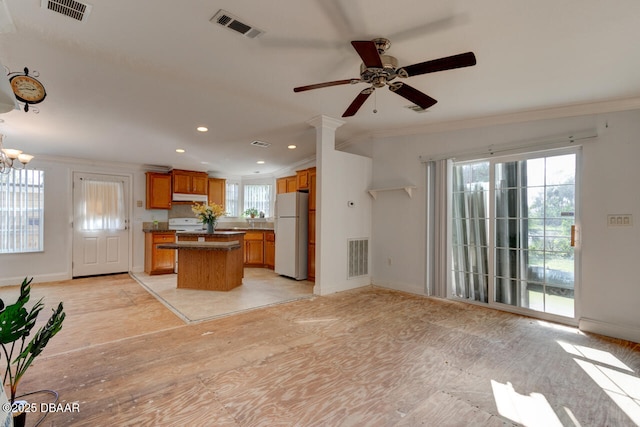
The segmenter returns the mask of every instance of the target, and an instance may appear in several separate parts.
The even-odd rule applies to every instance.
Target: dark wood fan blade
[[[383,64],[375,44],[373,41],[352,41],[351,43],[354,48],[357,52],[361,58],[366,67],[371,68],[383,68]]]
[[[437,103],[437,101],[420,91],[404,83],[399,82],[389,85],[389,89],[424,109],[426,109],[432,106]]]
[[[349,117],[355,115],[356,113],[364,103],[371,94],[373,92],[371,88],[367,88],[360,92],[360,93],[354,100],[347,109],[341,117]]]
[[[357,79],[348,79],[344,80],[333,81],[327,82],[304,86],[294,88],[294,92],[300,92],[310,90],[327,87],[341,85],[358,83],[361,80]]]
[[[473,52],[465,53],[428,61],[403,67],[397,73],[403,78],[402,71],[406,72],[406,77],[441,71],[476,65],[476,58]]]

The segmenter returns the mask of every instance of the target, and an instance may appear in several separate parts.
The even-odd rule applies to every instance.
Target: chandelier
[[[6,148],[5,149],[3,145],[4,135],[0,134],[0,173],[9,173],[13,169],[24,169],[28,163],[32,160],[34,156],[29,154],[23,153],[21,150]]]

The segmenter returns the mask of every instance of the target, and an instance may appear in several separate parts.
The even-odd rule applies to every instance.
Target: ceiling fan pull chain
[[[377,112],[377,94],[374,90],[374,106],[373,113],[376,114]]]

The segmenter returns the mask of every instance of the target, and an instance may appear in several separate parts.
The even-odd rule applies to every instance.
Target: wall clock
[[[10,84],[17,100],[21,102],[25,103],[25,112],[28,111],[28,104],[37,104],[43,101],[46,96],[46,91],[43,84],[35,77],[29,74],[29,70],[25,66],[24,73],[12,73],[10,80]]]

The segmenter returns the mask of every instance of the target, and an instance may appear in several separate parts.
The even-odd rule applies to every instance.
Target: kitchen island
[[[177,276],[177,288],[222,291],[228,291],[242,284],[243,271],[242,256],[242,246],[239,240],[229,240],[223,239],[223,241],[186,241],[159,245],[158,249],[173,249],[178,251],[179,266]]]

